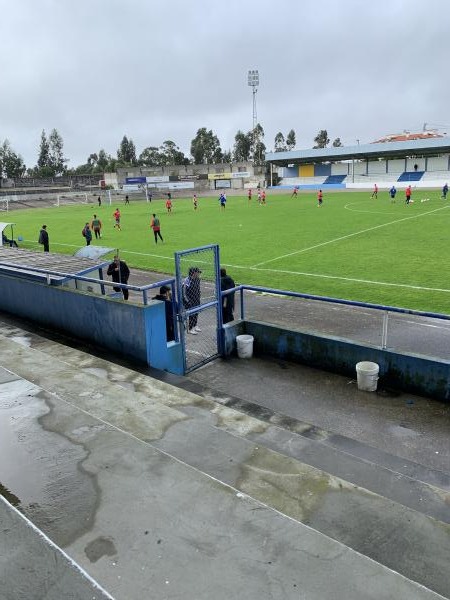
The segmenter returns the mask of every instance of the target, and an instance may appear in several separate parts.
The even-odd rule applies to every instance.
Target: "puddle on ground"
[[[94,563],[104,556],[112,556],[118,553],[117,552],[116,548],[111,538],[100,536],[94,540],[89,543],[85,548],[85,553],[91,563]]]
[[[8,502],[17,508],[19,507],[21,502],[19,498],[14,494],[5,486],[0,482],[0,495],[4,497]]]
[[[82,467],[88,455],[85,445],[87,435],[95,436],[99,428],[93,427],[91,432],[88,424],[74,415],[69,407],[61,402],[56,409],[48,397],[43,398],[44,392],[39,395],[18,396],[18,403],[10,407],[6,401],[0,401],[0,493],[12,504],[20,508],[35,524],[58,544],[63,547],[69,544],[92,526],[97,506],[99,493],[95,478]],[[73,430],[78,431],[80,438],[68,439],[61,424],[70,423],[72,417],[74,422]],[[89,429],[87,433],[82,428]]]

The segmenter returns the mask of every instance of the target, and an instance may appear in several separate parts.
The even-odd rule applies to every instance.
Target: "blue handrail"
[[[331,303],[368,308],[376,310],[434,318],[445,320],[450,320],[450,315],[443,314],[397,307],[392,306],[354,301],[330,297],[307,294],[277,289],[258,286],[244,285],[240,285],[225,291],[221,291],[221,296],[225,296],[236,292],[240,292],[241,302],[241,319],[245,319],[245,308],[243,299],[245,290],[251,291],[268,293],[278,295],[321,301]]]

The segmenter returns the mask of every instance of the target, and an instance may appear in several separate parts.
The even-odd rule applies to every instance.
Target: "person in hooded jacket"
[[[174,341],[175,339],[175,330],[174,323],[173,306],[171,288],[168,286],[164,285],[160,287],[159,293],[152,299],[163,301],[165,306],[166,330],[166,336],[167,342]]]
[[[222,296],[222,310],[223,322],[224,324],[234,320],[234,299],[235,293],[233,292],[227,295]],[[225,268],[220,268],[221,284],[221,291],[229,290],[235,287],[235,283],[233,279],[227,274]]]

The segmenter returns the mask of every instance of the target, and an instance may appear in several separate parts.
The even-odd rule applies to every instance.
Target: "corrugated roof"
[[[33,268],[42,269],[72,275],[86,275],[90,272],[108,264],[110,261],[98,263],[92,260],[66,255],[54,253],[39,252],[18,248],[11,248],[7,245],[0,248],[0,270],[6,270],[11,273],[24,274],[22,273],[33,274]],[[52,281],[62,281],[65,277],[51,276]],[[36,273],[37,278],[42,278],[46,275]]]
[[[399,158],[410,156],[432,155],[450,153],[450,137],[421,140],[414,140],[384,143],[375,143],[352,146],[335,147],[320,149],[312,149],[296,150],[288,152],[276,152],[266,153],[265,157],[266,161],[279,165],[286,166],[290,164],[302,164],[316,162],[350,160],[354,159]]]

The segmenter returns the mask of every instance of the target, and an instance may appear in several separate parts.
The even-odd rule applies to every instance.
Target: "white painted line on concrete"
[[[75,561],[63,550],[58,546],[54,542],[20,511],[12,505],[0,494],[0,501],[3,501],[7,506],[10,509],[21,519],[25,521],[28,526],[51,547],[64,556],[64,558],[96,588],[104,594],[109,600],[115,600],[113,596],[112,596]]]

